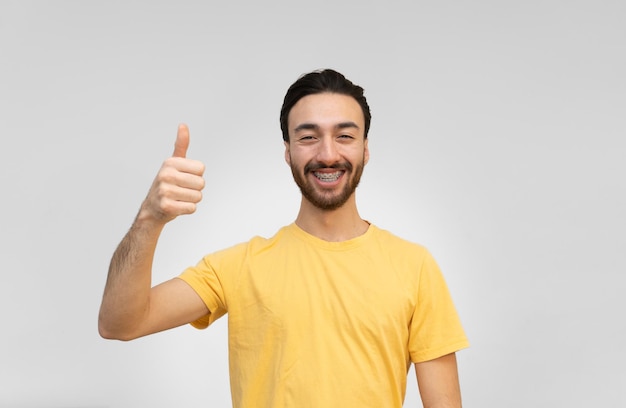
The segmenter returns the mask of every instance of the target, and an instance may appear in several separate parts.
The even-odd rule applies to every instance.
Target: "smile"
[[[343,171],[336,171],[334,172],[313,172],[314,176],[320,180],[320,181],[327,182],[333,182],[339,179],[340,177],[343,173]]]

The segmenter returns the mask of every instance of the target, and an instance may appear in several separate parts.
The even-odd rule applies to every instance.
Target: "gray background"
[[[624,287],[625,258],[626,4],[622,1],[479,1],[449,2],[168,2],[0,2],[0,134],[2,138],[0,258],[0,407],[187,407],[230,406],[225,318],[204,332],[185,327],[128,343],[101,340],[97,333],[97,313],[111,253],[129,226],[162,160],[171,153],[178,123],[187,122],[192,132],[189,156],[206,162],[206,197],[197,213],[168,224],[159,244],[154,271],[155,284],[172,277],[207,253],[259,235],[268,236],[295,218],[300,198],[284,160],[277,115],[286,88],[301,74],[318,68],[333,67],[364,87],[372,109],[371,158],[357,196],[362,217],[430,249],[442,267],[473,347],[458,354],[465,407],[553,407],[626,406]],[[411,370],[405,406],[421,406]]]

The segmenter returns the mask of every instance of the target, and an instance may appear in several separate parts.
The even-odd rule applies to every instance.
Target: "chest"
[[[288,251],[276,256],[259,257],[248,263],[244,264],[237,287],[229,302],[229,320],[241,329],[252,326],[261,330],[277,330],[284,336],[296,336],[305,338],[311,334],[323,332],[333,337],[357,338],[370,337],[375,340],[387,336],[404,337],[408,335],[408,328],[415,303],[413,289],[411,265],[389,259],[384,255],[365,250],[338,253],[327,251]]]

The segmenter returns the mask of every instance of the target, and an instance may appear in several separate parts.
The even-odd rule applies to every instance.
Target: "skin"
[[[173,155],[163,163],[133,224],[112,257],[98,320],[99,334],[107,339],[129,340],[189,323],[210,313],[205,304],[191,287],[177,277],[151,288],[152,263],[158,239],[166,223],[181,215],[194,213],[202,198],[204,165],[200,162],[186,157],[189,144],[189,129],[183,124],[178,129]],[[355,191],[362,170],[369,160],[368,142],[364,135],[364,119],[360,106],[352,97],[331,93],[304,96],[294,105],[288,117],[289,141],[285,143],[285,159],[303,193],[299,212],[295,222],[302,230],[327,241],[343,241],[363,235],[370,225],[360,217],[356,206]],[[461,404],[456,358],[454,353],[436,359],[415,364],[416,376],[424,408],[460,408]],[[338,174],[339,178],[328,180],[330,173]]]

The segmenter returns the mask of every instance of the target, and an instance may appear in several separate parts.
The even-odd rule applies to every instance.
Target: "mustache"
[[[326,164],[317,162],[312,162],[306,164],[304,168],[304,172],[306,173],[324,169],[333,169],[340,170],[351,171],[353,167],[351,163],[347,162],[335,163],[331,165]]]

